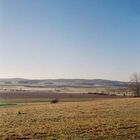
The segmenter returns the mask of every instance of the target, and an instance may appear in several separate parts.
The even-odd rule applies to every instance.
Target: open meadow
[[[60,102],[53,104],[49,102],[25,103],[7,104],[3,105],[1,103],[0,110],[0,139],[3,140],[32,139],[30,140],[53,140],[57,139],[64,140],[100,140],[104,139],[115,140],[122,140],[129,139],[136,140],[140,139],[140,98],[124,98],[120,99],[109,99],[103,100],[105,99],[89,101],[69,102]]]

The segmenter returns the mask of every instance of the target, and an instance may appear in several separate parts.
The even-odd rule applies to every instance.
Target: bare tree
[[[135,72],[136,73],[132,73],[134,74],[130,77],[131,82],[130,80],[130,89],[134,94],[136,96],[140,96],[140,74],[139,74]]]

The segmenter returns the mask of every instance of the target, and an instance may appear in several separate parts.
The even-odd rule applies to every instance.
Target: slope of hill
[[[127,82],[117,81],[108,80],[98,79],[89,79],[91,80],[87,79],[46,79],[40,80],[42,79],[38,80],[34,79],[32,80],[20,78],[13,78],[9,79],[0,79],[0,85],[18,85],[35,86],[39,86],[56,87],[124,87],[128,85],[128,83]]]

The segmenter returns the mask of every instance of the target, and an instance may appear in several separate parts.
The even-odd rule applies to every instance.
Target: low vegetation
[[[7,107],[16,106],[18,104],[12,103],[5,103],[1,102],[3,103],[0,102],[0,107]]]
[[[55,104],[53,103],[58,103],[60,101],[56,98],[54,99],[53,100],[52,98],[51,103]]]
[[[79,102],[58,102],[57,104],[43,103],[31,103],[21,104],[23,105],[18,107],[4,108],[0,108],[0,139],[7,140],[22,139],[26,139],[53,140],[57,139],[64,140],[62,139],[68,140],[73,139],[80,140],[84,139],[85,140],[90,140],[95,139],[93,140],[111,139],[109,140],[115,139],[119,140],[120,139],[124,140],[125,139],[136,139],[136,140],[140,139],[140,98],[126,98],[124,99],[114,99],[102,100]]]

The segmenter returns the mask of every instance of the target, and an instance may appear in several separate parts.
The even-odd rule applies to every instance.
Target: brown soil
[[[98,99],[103,98],[124,98],[122,97],[113,95],[112,97],[112,95],[108,95],[101,93],[91,93],[93,94],[89,93],[54,93],[42,91],[35,92],[35,91],[33,92],[12,92],[0,93],[0,99],[40,99],[45,98],[43,99],[47,98],[45,99],[50,98],[57,98],[61,99],[66,98],[83,98],[81,99],[86,98],[95,98],[97,99],[100,98]]]

